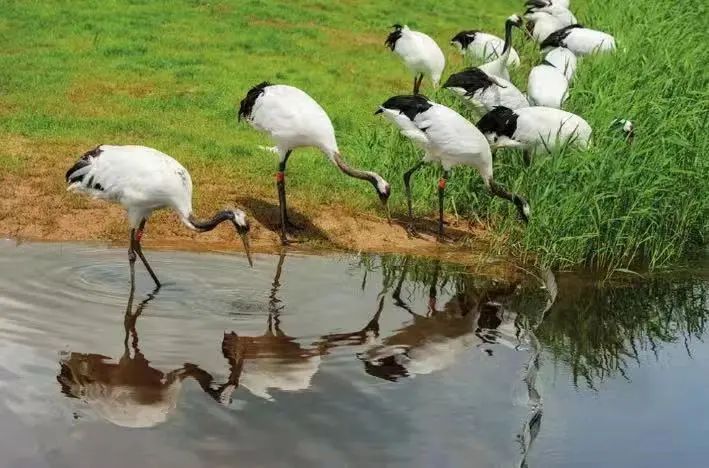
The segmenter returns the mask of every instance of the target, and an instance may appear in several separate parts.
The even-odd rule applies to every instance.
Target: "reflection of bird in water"
[[[437,308],[437,286],[441,263],[437,263],[429,291],[429,306],[426,315],[417,314],[401,297],[401,291],[407,272],[408,262],[407,258],[400,278],[392,296],[396,305],[411,314],[413,321],[386,338],[382,338],[381,344],[370,348],[359,355],[364,363],[366,372],[374,376],[391,381],[417,374],[428,374],[448,368],[471,346],[491,341],[488,337],[487,327],[499,327],[502,322],[496,300],[511,295],[516,289],[516,284],[487,290],[480,294],[472,294],[467,288],[454,295],[441,309]]]
[[[101,417],[119,426],[135,428],[152,427],[165,422],[170,412],[175,409],[184,379],[191,374],[183,368],[166,373],[152,367],[138,347],[138,337],[135,325],[144,308],[155,296],[155,292],[151,294],[137,306],[135,314],[131,313],[134,292],[131,290],[125,317],[124,355],[115,363],[111,362],[110,358],[99,354],[72,353],[60,361],[61,368],[57,379],[61,386],[61,390],[68,397],[81,399]]]
[[[211,376],[205,372],[201,372],[201,376],[195,375],[201,386],[214,398],[224,404],[231,402],[231,396],[238,386],[244,387],[256,396],[271,400],[270,390],[274,389],[285,391],[302,391],[308,388],[320,365],[320,354],[317,348],[305,348],[281,330],[279,315],[282,307],[277,296],[285,255],[281,254],[272,286],[269,303],[269,311],[266,332],[260,336],[241,336],[234,332],[225,333],[222,343],[222,351],[230,366],[230,373],[227,383],[217,387],[214,386]]]

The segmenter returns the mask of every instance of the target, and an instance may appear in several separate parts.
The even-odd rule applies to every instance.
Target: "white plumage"
[[[570,84],[575,74],[577,66],[577,58],[575,54],[565,47],[557,47],[548,51],[545,57],[545,60],[555,67],[563,72],[569,84]]]
[[[472,58],[482,60],[486,62],[498,59],[503,53],[505,41],[497,36],[488,33],[472,30],[462,31],[452,38],[451,42],[461,54],[466,55]],[[520,60],[518,53],[514,48],[511,48],[507,67],[514,68],[519,66]]]
[[[543,0],[532,0],[525,3],[529,6],[527,12],[544,12],[549,14],[557,19],[565,26],[573,25],[578,23],[576,18],[568,8],[557,3],[553,3]]]
[[[239,119],[244,118],[252,127],[269,135],[276,143],[275,151],[279,156],[277,184],[281,214],[281,242],[286,243],[286,227],[290,222],[287,217],[285,186],[285,172],[288,159],[292,151],[297,148],[312,147],[319,149],[346,175],[366,181],[372,184],[385,208],[390,194],[390,187],[386,180],[374,172],[357,170],[350,167],[344,162],[339,151],[333,126],[329,117],[320,105],[304,91],[288,85],[274,85],[264,82],[249,90],[245,98],[241,101],[238,113]]]
[[[583,56],[597,53],[610,52],[616,49],[615,39],[607,33],[582,27],[581,25],[573,25],[558,30],[551,34],[539,45],[542,50],[560,47],[565,47],[578,56]]]
[[[222,222],[231,220],[242,239],[250,263],[251,261],[246,234],[250,228],[243,211],[236,209],[230,209],[219,212],[209,221],[200,221],[192,213],[192,182],[189,173],[181,164],[171,157],[157,150],[142,146],[124,146],[102,145],[87,152],[66,172],[67,190],[84,194],[91,197],[121,204],[126,209],[131,230],[129,257],[131,268],[131,283],[133,283],[133,265],[137,254],[158,286],[160,283],[142,253],[140,242],[145,224],[153,211],[164,208],[172,209],[189,229],[201,232],[213,229]]]
[[[413,93],[418,94],[421,82],[424,76],[428,77],[432,82],[434,88],[438,87],[445,64],[444,54],[436,42],[429,36],[421,32],[411,30],[408,26],[394,25],[394,31],[390,33],[385,42],[388,47],[402,58],[406,66],[415,75]]]
[[[508,68],[508,65],[512,48],[512,31],[513,27],[521,27],[523,23],[522,19],[516,15],[512,15],[505,21],[505,41],[502,54],[496,59],[481,65],[478,68],[488,74],[505,80],[510,82],[510,76]]]
[[[527,151],[547,151],[568,144],[586,148],[590,141],[592,130],[588,123],[582,118],[574,114],[558,109],[546,107],[531,107],[515,110],[499,107],[488,113],[479,121],[478,126],[493,147],[498,148],[508,147],[521,149]]]
[[[377,112],[382,114],[400,128],[403,135],[411,139],[425,151],[424,160],[405,174],[404,178],[409,206],[409,214],[411,218],[411,201],[409,179],[412,173],[424,163],[433,162],[440,163],[445,173],[439,184],[439,235],[443,234],[443,192],[449,172],[455,166],[464,165],[476,168],[489,190],[495,195],[506,199],[516,205],[521,217],[526,220],[529,213],[529,206],[523,198],[507,191],[493,180],[493,171],[490,147],[482,133],[471,123],[455,111],[445,106],[432,102],[421,96],[395,96],[386,101]]]
[[[561,108],[568,96],[568,81],[562,72],[554,66],[548,63],[543,63],[534,67],[530,72],[528,79],[528,91],[529,103],[533,106],[540,106],[556,108]]]
[[[493,109],[498,106],[503,106],[515,109],[529,106],[527,99],[522,92],[509,81],[489,75],[479,68],[468,68],[449,77],[443,86],[471,104],[480,111],[485,112]]]
[[[524,16],[524,19],[528,21],[533,26],[531,32],[533,39],[539,43],[541,43],[557,30],[564,28],[565,25],[557,18],[551,15],[550,13],[541,11],[527,11]]]

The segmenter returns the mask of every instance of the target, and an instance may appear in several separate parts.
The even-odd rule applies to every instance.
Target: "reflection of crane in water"
[[[269,297],[267,331],[261,336],[247,336],[239,335],[233,331],[224,335],[222,343],[222,353],[229,363],[230,373],[226,384],[215,386],[211,375],[203,371],[194,374],[202,387],[206,391],[214,398],[224,404],[228,404],[234,391],[240,386],[244,387],[256,396],[271,400],[270,389],[285,391],[300,391],[309,388],[312,379],[319,367],[320,361],[319,349],[303,347],[293,338],[282,331],[279,316],[283,308],[278,293],[285,255],[281,253]]]
[[[109,357],[97,354],[71,353],[60,361],[60,372],[57,378],[63,393],[68,397],[80,399],[101,417],[119,426],[135,428],[156,426],[166,421],[170,412],[175,409],[184,379],[190,376],[190,369],[180,368],[166,373],[152,367],[140,350],[136,326],[136,322],[146,306],[155,296],[157,289],[137,306],[135,313],[132,313],[133,289],[131,289],[124,321],[125,330],[124,347],[124,355],[115,363],[111,362]]]
[[[517,290],[517,283],[488,289],[480,293],[474,292],[464,284],[460,290],[439,310],[437,303],[438,283],[440,272],[440,261],[436,264],[429,288],[428,310],[425,315],[418,314],[401,298],[401,292],[408,270],[409,259],[407,258],[402,269],[401,275],[392,295],[395,305],[411,314],[412,321],[389,336],[382,339],[380,344],[371,347],[358,355],[364,363],[366,372],[374,376],[394,382],[400,378],[418,374],[429,374],[449,367],[471,346],[494,342],[494,336],[487,327],[498,328],[502,323],[500,305],[497,300],[511,295]]]

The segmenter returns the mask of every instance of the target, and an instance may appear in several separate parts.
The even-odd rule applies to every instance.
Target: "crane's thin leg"
[[[420,87],[422,83],[424,76],[422,73],[415,77],[414,82],[414,95],[416,95],[420,94]]]
[[[285,172],[288,159],[292,151],[288,150],[279,163],[279,166],[276,178],[281,222],[281,241],[283,245],[287,245],[288,243],[286,232],[289,223],[287,213],[285,182]]]
[[[524,150],[523,151],[523,158],[524,162],[527,167],[531,166],[531,150],[526,149]]]
[[[404,173],[404,177],[403,175],[405,190],[407,199],[409,223],[407,229],[410,234],[415,234],[414,221],[413,217],[412,204],[412,196],[410,184],[410,180],[413,173],[419,169],[425,164],[424,161],[421,161]]]
[[[447,181],[450,175],[450,171],[444,170],[443,177],[439,181],[438,185],[439,203],[439,228],[438,230],[439,240],[443,241],[444,229],[443,225],[444,211],[444,194]]]
[[[134,245],[134,249],[138,256],[141,260],[158,288],[161,287],[161,284],[153,270],[149,264],[142,251],[140,243],[145,227],[146,221],[144,218],[141,222],[137,231],[134,235],[135,242]]]
[[[135,269],[136,253],[134,248],[135,246],[135,229],[131,229],[130,234],[130,238],[129,245],[128,254],[130,273],[131,300],[132,303],[132,293],[135,288]]]

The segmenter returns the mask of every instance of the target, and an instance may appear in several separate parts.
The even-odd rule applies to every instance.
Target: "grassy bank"
[[[32,157],[46,159],[61,179],[65,162],[79,154],[66,148],[88,148],[98,143],[138,143],[156,147],[177,157],[194,173],[199,197],[201,183],[220,184],[271,194],[275,164],[273,155],[256,149],[267,140],[235,119],[235,106],[250,86],[266,79],[299,86],[315,97],[332,116],[344,155],[354,164],[380,171],[393,184],[393,212],[405,213],[401,174],[419,158],[417,151],[391,128],[370,115],[388,96],[410,91],[411,79],[399,61],[382,44],[390,25],[398,21],[429,32],[442,46],[448,57],[447,74],[462,67],[461,58],[446,44],[460,29],[479,28],[501,33],[504,17],[521,9],[521,1],[473,2],[462,15],[459,1],[426,1],[395,2],[255,1],[225,2],[176,1],[172,2],[4,2],[0,26],[0,139],[0,167],[5,174],[23,175]],[[652,266],[666,264],[704,242],[709,231],[709,173],[706,117],[708,109],[705,36],[700,1],[592,0],[574,4],[581,21],[616,34],[621,50],[614,56],[588,59],[581,63],[568,108],[584,116],[597,131],[593,150],[538,158],[531,169],[524,168],[518,155],[502,151],[496,161],[496,178],[528,196],[533,207],[533,220],[525,231],[514,219],[511,207],[490,198],[483,190],[479,177],[468,169],[456,169],[450,184],[449,211],[477,217],[499,235],[499,248],[532,253],[537,262],[564,267],[583,263],[608,268],[628,266],[641,261]],[[289,164],[289,186],[296,204],[315,206],[322,203],[375,211],[378,202],[369,188],[341,176],[314,151],[299,151]],[[437,167],[416,176],[414,189],[418,214],[434,213]],[[638,135],[631,149],[605,130],[612,119],[621,116],[635,121]],[[539,59],[536,48],[516,37],[524,65],[512,78],[523,89],[529,67]],[[436,99],[463,108],[445,92],[430,93]],[[43,155],[31,154],[33,147],[42,147]],[[30,144],[13,145],[19,136]]]

